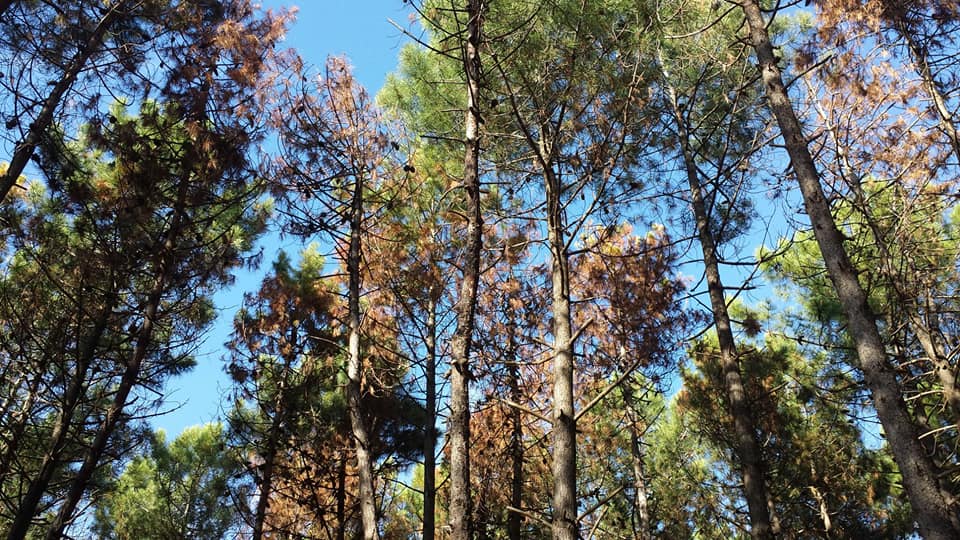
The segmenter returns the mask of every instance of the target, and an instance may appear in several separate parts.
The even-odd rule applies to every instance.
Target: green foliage
[[[224,538],[240,523],[231,499],[230,483],[241,467],[237,456],[226,449],[223,429],[220,424],[207,424],[188,428],[172,442],[167,444],[163,431],[155,433],[150,443],[150,452],[132,457],[113,486],[95,502],[95,531],[101,538],[138,540],[188,538],[213,540]]]
[[[864,402],[856,382],[849,373],[832,365],[828,356],[783,337],[778,322],[767,313],[734,304],[731,316],[744,321],[753,320],[748,331],[740,361],[751,411],[759,433],[776,514],[784,531],[806,531],[815,536],[834,534],[849,538],[903,538],[912,530],[908,507],[904,504],[895,464],[885,449],[871,449],[864,444],[855,415]],[[698,371],[684,370],[684,389],[678,397],[678,411],[690,417],[690,425],[707,440],[712,451],[711,469],[727,471],[724,482],[735,485],[739,481],[735,473],[735,457],[727,449],[734,448],[732,420],[725,414],[726,408],[716,389],[724,387],[714,337],[699,340],[691,352]],[[726,502],[728,513],[740,503],[734,500]]]

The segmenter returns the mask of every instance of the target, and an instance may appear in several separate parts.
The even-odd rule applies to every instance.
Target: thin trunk
[[[827,538],[831,537],[832,523],[826,501],[822,494],[817,487],[811,485],[809,488],[814,499],[818,505],[819,513],[824,529],[824,536]]]
[[[449,514],[450,540],[469,540],[471,535],[470,517],[471,513],[469,449],[470,427],[470,405],[469,394],[470,364],[469,360],[474,327],[482,241],[482,218],[480,206],[480,181],[479,174],[480,134],[479,93],[481,28],[483,0],[467,0],[467,37],[464,47],[463,65],[467,84],[467,105],[465,115],[465,146],[463,186],[466,197],[465,213],[467,228],[462,280],[455,308],[457,323],[451,346],[452,367],[450,371],[451,387],[448,433],[450,452],[450,493]]]
[[[729,413],[734,423],[735,453],[738,459],[751,522],[751,536],[756,539],[773,538],[773,529],[768,509],[769,491],[765,479],[762,452],[756,436],[757,429],[746,397],[739,363],[739,359],[720,274],[716,242],[712,232],[710,217],[700,183],[696,164],[689,145],[689,136],[674,91],[670,86],[669,93],[691,195],[691,202],[703,255],[707,286],[719,344],[721,369],[723,374]]]
[[[40,468],[19,504],[8,534],[8,539],[20,539],[25,537],[32,520],[37,513],[42,498],[59,466],[74,419],[76,409],[84,396],[87,385],[87,374],[96,355],[97,348],[108,325],[113,308],[117,300],[116,294],[110,294],[106,303],[98,315],[90,334],[79,352],[73,376],[64,394],[60,413],[51,433],[49,446],[44,454]],[[7,448],[3,458],[5,470],[10,462],[15,456],[16,447]]]
[[[521,410],[517,407],[511,407],[511,435],[510,450],[512,465],[511,488],[511,507],[518,509],[522,508],[524,450],[523,445],[523,430]],[[515,332],[516,325],[512,319],[508,332],[508,376],[509,386],[512,402],[520,404],[522,397],[520,386],[519,359],[517,348]],[[520,540],[522,532],[522,515],[516,512],[508,512],[508,540]]]
[[[954,423],[960,426],[960,392],[937,321],[936,311],[929,300],[930,293],[921,295],[919,291],[911,288],[893,265],[896,259],[890,252],[882,230],[870,210],[867,196],[860,182],[860,178],[856,170],[849,161],[849,153],[835,125],[828,125],[846,182],[851,188],[857,208],[872,233],[876,247],[880,254],[880,263],[879,270],[896,295],[906,314],[908,324],[916,336],[929,360],[942,387],[943,398],[952,415]],[[920,297],[928,299],[925,306],[920,306]],[[827,120],[825,112],[818,109],[822,119]],[[926,322],[922,315],[925,311],[931,320]]]
[[[428,307],[428,316],[426,332],[425,387],[426,430],[423,445],[424,458],[423,501],[423,527],[422,536],[423,540],[434,540],[435,536],[436,469],[436,440],[437,436],[436,423],[437,408],[436,333],[437,298],[432,289]]]
[[[275,462],[274,449],[269,447],[263,468],[263,476],[260,482],[252,540],[262,540],[264,533],[264,526],[268,508],[270,495],[272,488],[273,473]]]
[[[163,295],[168,286],[168,281],[175,265],[176,247],[185,217],[186,199],[192,179],[184,178],[179,181],[171,224],[159,252],[156,274],[148,296],[141,325],[137,333],[136,344],[127,362],[113,400],[99,428],[79,470],[71,484],[66,497],[46,536],[47,540],[58,540],[64,537],[64,530],[70,524],[74,512],[90,483],[110,439],[120,422],[130,393],[138,381],[142,365],[153,339],[153,332],[159,312]]]
[[[808,143],[784,85],[760,6],[756,0],[744,0],[741,4],[750,32],[750,39],[756,52],[769,106],[779,125],[817,242],[847,319],[848,330],[854,341],[866,384],[871,392],[874,405],[903,478],[903,483],[921,534],[929,540],[946,540],[960,536],[952,523],[951,515],[955,513],[938,487],[936,467],[919,442],[916,426],[912,423],[894,371],[888,363],[883,342],[863,289],[843,244],[843,236],[838,229],[820,182],[820,177],[808,148]]]
[[[337,519],[336,540],[345,540],[346,528],[346,474],[347,456],[341,453],[338,459],[338,465],[337,488],[336,497]]]
[[[646,429],[641,429],[630,385],[631,381],[626,381],[621,388],[624,399],[624,404],[630,428],[631,444],[631,457],[634,480],[633,520],[635,529],[635,539],[640,540],[653,540],[648,498],[648,489],[645,481],[643,444],[642,439]]]
[[[18,400],[18,395],[24,382],[27,378],[25,371],[29,362],[15,362],[11,360],[4,367],[0,373],[0,380],[9,382],[14,377],[10,374],[15,371],[18,373],[15,380],[10,384],[5,384],[9,389],[8,395],[3,399],[3,403],[0,407],[0,419],[6,419],[10,410]],[[38,374],[43,375],[43,368],[37,370]],[[19,370],[17,364],[22,364]]]
[[[262,540],[264,533],[265,522],[270,500],[279,441],[281,436],[280,429],[285,407],[284,402],[284,390],[289,363],[285,367],[284,374],[275,404],[274,416],[271,422],[260,484],[255,516],[252,540]],[[292,333],[297,332],[296,328],[292,328]]]
[[[349,282],[348,314],[349,326],[348,357],[346,395],[353,438],[358,465],[359,489],[359,500],[364,540],[377,540],[379,536],[377,522],[369,428],[364,417],[362,403],[362,362],[360,346],[360,287],[361,231],[363,212],[363,191],[364,187],[362,175],[357,173],[351,205],[351,216],[348,258],[346,262]]]
[[[38,115],[30,125],[26,137],[15,146],[14,152],[6,171],[0,177],[0,201],[4,200],[6,196],[16,183],[48,128],[52,125],[55,113],[66,93],[76,80],[92,56],[98,49],[106,33],[120,15],[119,6],[115,4],[107,10],[86,42],[79,47],[77,53],[70,61],[60,79],[53,87],[43,104]]]
[[[550,167],[543,167],[543,172],[546,186],[548,229],[548,242],[551,254],[551,271],[553,334],[553,425],[552,433],[553,455],[552,469],[554,478],[552,533],[554,540],[576,540],[578,535],[577,497],[576,492],[576,420],[574,411],[573,365],[574,361],[572,323],[569,284],[569,256],[567,251],[562,207],[560,198],[561,190],[560,180]],[[541,156],[548,156],[547,143],[541,139]]]
[[[957,385],[957,381],[947,353],[946,346],[943,342],[937,325],[928,325],[922,318],[915,305],[911,303],[906,306],[910,310],[908,318],[921,346],[931,362],[937,377],[942,387],[943,397],[949,410],[952,415],[954,424],[960,427],[960,389]]]

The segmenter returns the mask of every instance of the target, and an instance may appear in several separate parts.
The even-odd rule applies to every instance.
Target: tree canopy
[[[0,531],[9,538],[496,539],[960,538],[960,309],[960,135],[960,9],[945,1],[830,0],[778,3],[749,0],[405,0],[404,45],[382,88],[363,88],[349,59],[281,45],[297,9],[266,10],[248,0],[116,0],[67,6],[44,0],[0,0],[0,375]],[[219,420],[170,435],[156,427],[171,406],[171,389],[186,383],[220,395]],[[223,382],[196,381],[200,361],[220,365]]]

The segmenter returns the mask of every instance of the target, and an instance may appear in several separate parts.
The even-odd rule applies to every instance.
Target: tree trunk
[[[653,540],[648,500],[648,492],[645,480],[643,446],[642,438],[647,428],[641,429],[631,387],[632,381],[626,380],[621,387],[624,400],[624,404],[630,428],[631,446],[631,457],[634,480],[634,496],[633,507],[634,536],[636,540]]]
[[[0,486],[4,483],[10,473],[11,463],[17,455],[22,438],[28,424],[31,412],[38,396],[40,386],[44,379],[44,374],[41,370],[34,374],[22,403],[19,411],[15,413],[11,425],[4,426],[6,442],[0,462]]]
[[[349,284],[348,300],[349,324],[348,358],[346,395],[353,438],[358,465],[359,489],[359,500],[364,540],[375,540],[379,538],[376,511],[369,429],[363,413],[362,400],[362,362],[360,346],[360,287],[361,231],[363,212],[363,183],[362,174],[358,173],[355,179],[354,191],[351,206],[351,217],[349,247],[347,265]]]
[[[14,152],[6,171],[0,177],[0,201],[4,200],[6,196],[16,183],[48,128],[52,125],[55,113],[66,93],[73,84],[91,57],[97,50],[103,38],[120,14],[118,5],[113,5],[101,19],[93,32],[85,43],[79,46],[78,51],[67,66],[62,76],[45,99],[38,115],[30,125],[26,137],[15,146]]]
[[[470,465],[469,460],[470,407],[469,394],[470,366],[469,360],[476,309],[482,239],[482,218],[480,206],[479,145],[480,105],[479,92],[480,62],[479,49],[481,42],[482,12],[483,0],[467,0],[467,39],[464,45],[463,65],[467,84],[467,106],[465,114],[465,150],[463,187],[466,193],[466,206],[467,232],[462,280],[455,308],[457,325],[451,346],[452,358],[450,408],[448,435],[450,450],[450,493],[449,514],[450,540],[469,540],[471,533]]]
[[[130,393],[138,381],[142,365],[152,341],[152,335],[160,309],[162,299],[176,261],[176,249],[184,221],[188,190],[194,179],[186,177],[180,179],[170,227],[159,250],[156,274],[148,296],[141,325],[137,333],[136,345],[126,365],[112,402],[99,428],[79,470],[71,484],[64,501],[46,536],[47,540],[58,540],[63,537],[65,528],[70,524],[74,512],[87,488],[102,457],[108,442],[121,420]]]
[[[874,405],[903,478],[903,483],[921,534],[929,540],[943,540],[960,537],[960,532],[953,527],[951,516],[955,513],[938,487],[936,467],[919,442],[916,427],[911,420],[900,390],[897,378],[887,361],[884,345],[863,289],[843,245],[843,236],[838,229],[820,183],[820,177],[808,148],[808,144],[783,82],[760,6],[756,0],[745,0],[740,3],[750,30],[750,39],[757,54],[761,74],[766,90],[768,105],[779,125],[816,239],[847,319],[848,330],[854,341],[866,384],[871,392]]]
[[[435,536],[436,469],[436,440],[437,436],[436,423],[437,408],[436,351],[436,331],[437,300],[432,287],[428,308],[428,316],[426,332],[425,387],[426,431],[423,443],[424,460],[423,499],[423,527],[422,536],[423,540],[434,540]]]
[[[116,295],[111,293],[98,316],[91,333],[79,352],[73,377],[63,396],[61,411],[51,433],[49,446],[44,454],[40,468],[19,504],[8,534],[9,540],[25,538],[32,520],[37,513],[43,494],[47,489],[60,463],[74,419],[74,414],[86,391],[87,374],[96,354],[97,348],[109,322],[112,311],[118,299]],[[17,446],[13,445],[6,450],[3,458],[5,470],[15,455]]]
[[[518,407],[511,407],[511,430],[510,451],[512,464],[511,487],[511,506],[518,510],[522,508],[523,480],[523,466],[524,456],[522,414]],[[515,331],[516,327],[515,320],[512,316],[508,330],[508,376],[511,399],[514,403],[520,404],[522,397],[520,386],[519,357],[517,349]],[[520,540],[522,532],[522,515],[517,512],[508,512],[508,540]]]
[[[262,470],[262,476],[259,487],[259,494],[255,514],[252,540],[262,540],[265,530],[265,522],[269,505],[280,435],[280,429],[284,412],[284,387],[288,374],[285,368],[284,378],[281,383],[269,432],[265,459]],[[296,333],[296,327],[291,331]]]
[[[689,146],[689,135],[673,88],[668,86],[673,115],[677,126],[681,149],[691,196],[691,202],[703,256],[707,286],[719,344],[721,369],[723,374],[729,413],[734,423],[735,439],[735,453],[738,459],[751,522],[751,536],[756,539],[765,539],[774,537],[768,505],[770,496],[765,479],[762,452],[756,436],[757,429],[745,394],[737,350],[726,302],[724,288],[720,274],[716,242],[711,231],[711,219],[704,198],[695,161]]]
[[[553,427],[552,431],[553,453],[552,469],[554,478],[552,534],[554,540],[576,540],[578,536],[576,457],[576,421],[574,410],[573,366],[574,362],[572,325],[569,284],[569,260],[564,232],[563,211],[560,198],[561,192],[560,180],[549,166],[544,166],[543,171],[546,186],[548,230],[548,242],[551,254],[551,272],[553,331]],[[550,155],[546,142],[541,139],[541,155],[546,163],[551,163],[546,157]]]
[[[879,271],[891,289],[895,292],[897,301],[903,306],[909,327],[913,331],[927,356],[942,387],[943,397],[956,425],[960,428],[960,393],[938,322],[930,291],[921,292],[922,282],[915,283],[904,278],[893,265],[896,258],[890,251],[881,228],[870,210],[868,196],[861,184],[861,178],[848,159],[849,152],[835,125],[830,125],[828,129],[833,139],[846,182],[852,190],[856,208],[862,216],[871,232],[880,255]],[[825,112],[819,111],[822,118],[826,118]],[[927,313],[927,320],[924,319],[923,313]]]
[[[337,518],[336,540],[345,540],[346,530],[346,473],[347,457],[341,452],[338,458],[338,467],[336,499]]]

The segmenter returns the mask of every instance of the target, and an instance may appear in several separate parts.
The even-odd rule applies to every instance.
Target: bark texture
[[[363,212],[363,194],[364,184],[361,171],[356,175],[351,205],[349,250],[347,260],[348,282],[348,315],[349,323],[347,381],[346,394],[352,434],[354,440],[359,480],[359,499],[362,528],[362,539],[367,540],[377,540],[379,536],[377,522],[369,428],[366,422],[362,405],[362,361],[360,343],[360,329],[361,323],[360,300],[361,231]]]
[[[483,7],[483,0],[467,0],[467,38],[463,46],[463,63],[467,86],[467,106],[465,114],[465,147],[463,188],[466,196],[465,214],[467,221],[467,232],[462,279],[455,309],[457,324],[451,347],[452,356],[450,410],[448,433],[450,452],[450,487],[449,526],[451,540],[469,540],[471,536],[470,517],[471,513],[469,443],[470,435],[470,407],[469,394],[470,364],[469,359],[475,320],[483,226],[480,205],[479,157],[480,153],[480,113],[479,108],[480,50]]]
[[[884,344],[866,296],[843,244],[843,236],[838,229],[820,182],[820,176],[810,153],[808,144],[785,87],[761,9],[756,0],[744,0],[740,4],[747,20],[750,41],[756,52],[769,106],[779,126],[817,242],[846,317],[848,330],[854,341],[864,378],[893,454],[902,474],[904,486],[922,537],[931,540],[943,540],[960,537],[960,532],[953,527],[951,516],[956,510],[949,505],[944,493],[938,487],[936,467],[921,445],[902,396],[896,375],[887,360]]]
[[[752,537],[759,540],[773,538],[773,530],[768,504],[771,496],[766,482],[761,448],[756,435],[757,429],[746,397],[737,350],[720,273],[716,241],[712,232],[710,215],[707,208],[697,168],[689,143],[689,134],[673,88],[669,88],[669,92],[691,196],[691,203],[703,256],[705,277],[720,350],[720,363],[723,376],[729,413],[733,421],[735,434],[735,450],[743,480],[743,488],[749,511]]]

